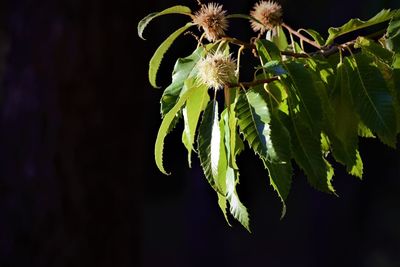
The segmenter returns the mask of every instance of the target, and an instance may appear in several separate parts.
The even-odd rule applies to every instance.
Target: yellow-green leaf
[[[186,30],[194,25],[193,23],[187,23],[186,25],[180,28],[170,35],[158,48],[151,59],[149,65],[149,79],[150,83],[153,87],[158,88],[157,84],[156,83],[156,79],[157,73],[163,57],[166,52],[178,36],[182,34]]]
[[[143,37],[143,32],[146,27],[150,22],[152,20],[157,17],[168,14],[179,14],[190,15],[191,13],[191,9],[185,6],[178,5],[166,9],[160,12],[155,12],[148,15],[139,22],[137,28],[139,37],[144,40],[146,39],[144,38]]]

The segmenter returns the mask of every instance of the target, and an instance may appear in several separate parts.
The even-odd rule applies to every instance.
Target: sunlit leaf
[[[370,19],[366,21],[361,20],[357,18],[356,19],[352,19],[340,27],[331,27],[328,31],[329,35],[327,39],[325,44],[327,45],[331,44],[334,40],[336,38],[345,34],[361,29],[378,24],[383,22],[388,21],[396,14],[396,11],[391,11],[387,9],[384,9],[376,15]]]
[[[173,33],[158,47],[150,61],[149,66],[149,79],[150,83],[153,87],[158,88],[157,84],[156,83],[156,78],[159,67],[163,57],[166,52],[178,36],[194,25],[193,23],[187,23],[186,25],[180,28]]]
[[[186,91],[172,109],[165,115],[158,132],[155,145],[155,158],[156,164],[160,171],[165,174],[168,175],[168,174],[165,170],[163,164],[163,158],[164,140],[169,131],[171,123],[172,123],[176,115],[182,107],[186,102],[187,99],[192,95],[194,91],[192,87],[191,90]]]
[[[249,216],[246,208],[240,200],[237,193],[236,189],[236,185],[237,185],[239,181],[238,174],[233,168],[228,167],[226,174],[227,192],[227,198],[229,202],[230,208],[230,212],[236,220],[237,219],[250,233],[249,220]]]
[[[146,27],[150,22],[152,20],[157,17],[168,14],[179,14],[190,15],[191,13],[191,9],[185,6],[178,5],[166,9],[160,12],[155,12],[148,15],[139,22],[137,28],[139,37],[145,40],[143,37],[143,32]]]
[[[349,172],[350,174],[359,178],[362,179],[363,173],[363,162],[360,155],[359,151],[357,149],[356,156],[356,162],[354,166],[353,166]]]
[[[275,161],[279,161],[279,158],[276,152],[275,147],[271,138],[271,127],[270,129],[271,116],[266,102],[262,95],[261,91],[252,89],[245,93],[240,94],[236,108],[240,130],[252,149],[264,160]]]
[[[188,151],[188,161],[190,167],[191,165],[191,154],[193,150],[193,146],[195,139],[195,135],[197,127],[198,122],[200,117],[200,113],[205,109],[210,99],[208,93],[208,87],[202,84],[194,82],[193,80],[189,80],[185,83],[189,83],[188,88],[194,87],[193,89],[193,93],[187,100],[186,105],[183,110],[184,124],[184,130],[182,136],[182,140],[185,146]]]
[[[206,178],[212,187],[218,192],[224,195],[223,189],[221,189],[221,185],[224,186],[225,183],[220,183],[219,179],[220,177],[221,171],[226,171],[226,168],[221,168],[221,161],[225,161],[224,165],[226,166],[226,160],[225,149],[220,149],[223,148],[221,141],[221,130],[219,122],[218,105],[216,101],[210,101],[205,110],[203,116],[199,129],[198,140],[197,138],[198,146],[198,155]]]
[[[174,69],[172,73],[172,82],[164,91],[160,101],[161,105],[161,113],[163,117],[175,105],[179,98],[179,95],[182,93],[185,81],[190,78],[194,76],[195,68],[197,63],[201,57],[201,55],[204,51],[203,47],[198,47],[192,54],[187,57],[178,59],[175,64]]]
[[[273,29],[267,31],[266,35],[266,39],[272,42],[282,51],[286,50],[288,46],[288,44],[286,36],[281,26],[278,26]]]
[[[319,98],[313,78],[310,72],[305,68],[303,64],[295,62],[289,62],[284,64],[288,72],[288,76],[284,79],[287,83],[292,101],[297,97],[299,101],[298,113],[308,122],[305,123],[313,128],[311,129],[318,129],[321,124],[323,115],[320,98]],[[292,105],[292,107],[296,109],[296,107]]]

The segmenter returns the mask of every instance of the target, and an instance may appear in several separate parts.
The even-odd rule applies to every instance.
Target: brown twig
[[[303,35],[297,31],[296,31],[286,24],[284,23],[282,23],[282,26],[286,29],[292,34],[296,36],[303,41],[308,43],[318,49],[320,50],[323,48],[316,42],[311,40]]]
[[[279,79],[279,77],[275,76],[270,78],[264,79],[255,80],[250,82],[240,82],[236,84],[228,84],[227,87],[231,88],[238,87],[242,87],[247,88],[258,85],[263,84],[270,83]]]
[[[223,40],[242,47],[249,49],[254,49],[257,47],[252,43],[248,43],[235,38],[228,37],[224,37]],[[298,58],[305,58],[310,57],[308,54],[304,53],[298,53],[286,51],[281,51],[281,54],[284,55],[293,57]]]

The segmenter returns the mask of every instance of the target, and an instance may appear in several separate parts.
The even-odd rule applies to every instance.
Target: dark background
[[[239,159],[242,172],[239,193],[250,212],[253,234],[249,234],[235,222],[231,229],[225,222],[217,204],[216,197],[204,178],[196,160],[192,170],[187,167],[185,150],[180,141],[180,127],[166,140],[166,166],[174,175],[165,177],[156,169],[153,158],[153,146],[160,121],[159,110],[160,90],[152,89],[147,80],[148,61],[158,44],[186,20],[179,16],[161,17],[153,22],[145,32],[146,41],[139,40],[136,31],[137,22],[147,14],[180,3],[196,9],[195,1],[59,0],[3,0],[0,4],[0,72],[2,77],[0,99],[0,267],[53,266],[141,266],[145,267],[162,266],[347,266],[400,267],[400,152],[389,149],[375,140],[361,140],[360,150],[364,160],[365,173],[363,182],[346,175],[342,167],[338,166],[334,184],[340,197],[323,194],[310,188],[301,172],[296,171],[286,217],[280,222],[280,202],[271,188],[265,170],[252,152],[245,152]],[[354,0],[320,1],[286,1],[281,2],[285,11],[285,21],[294,27],[313,28],[324,33],[329,26],[338,25],[353,17],[369,18],[383,8],[400,8],[399,1]],[[158,83],[164,86],[168,85],[175,57],[188,55],[195,45],[190,36],[182,36],[171,48],[161,68]],[[232,13],[248,11],[255,1],[222,1]],[[236,21],[231,24],[231,33],[249,38],[248,22]]]

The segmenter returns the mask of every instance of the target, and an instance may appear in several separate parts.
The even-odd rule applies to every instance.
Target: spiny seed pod
[[[224,6],[214,3],[210,3],[207,5],[202,5],[201,9],[195,13],[192,21],[205,31],[205,36],[209,42],[213,42],[219,39],[224,36],[226,31],[228,27],[228,21],[226,17],[226,11],[222,9]]]
[[[280,25],[282,22],[282,7],[278,4],[272,1],[260,1],[254,5],[253,9],[250,13],[250,15],[259,21],[259,22],[251,21],[251,25],[252,29],[256,32],[260,32],[262,35],[267,29],[272,29],[276,26]],[[263,25],[260,24],[260,21]]]
[[[201,59],[198,64],[198,72],[197,76],[202,83],[206,84],[209,88],[220,89],[229,84],[235,82],[236,78],[236,64],[230,55],[225,55],[221,52],[217,52],[213,54],[208,54],[205,58]]]

